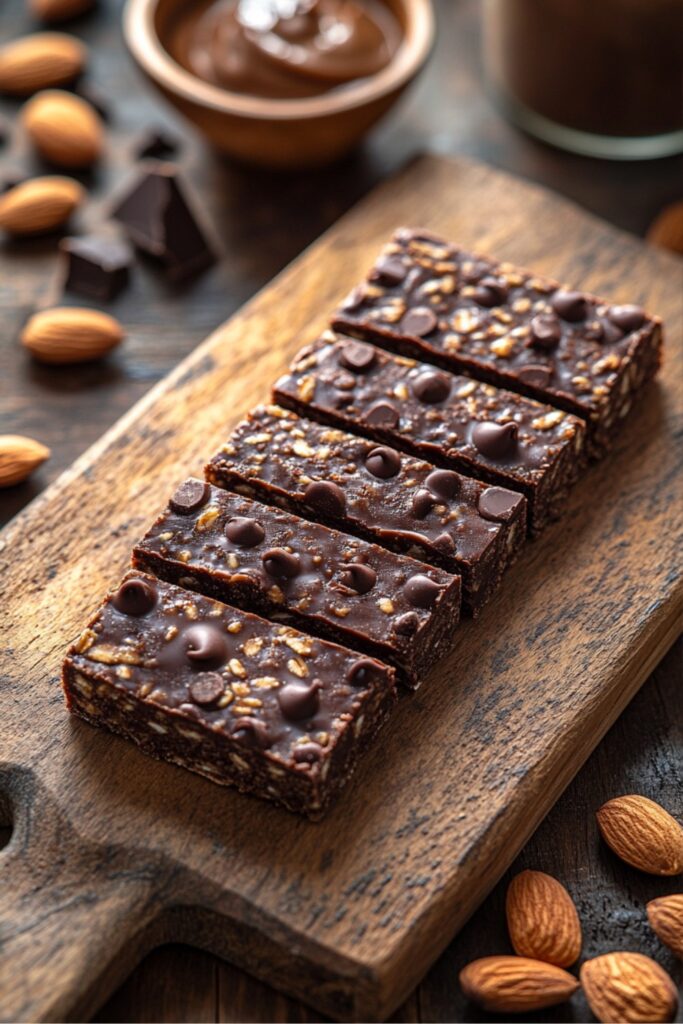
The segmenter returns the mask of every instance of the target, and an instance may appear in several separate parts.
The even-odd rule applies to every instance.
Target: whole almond
[[[651,927],[661,941],[675,952],[679,958],[683,959],[683,893],[655,898],[647,904],[647,914]]]
[[[69,83],[75,79],[85,66],[87,53],[85,46],[74,37],[58,32],[45,32],[28,36],[6,44],[0,48],[0,91],[18,96],[27,96],[39,90]]]
[[[683,254],[683,200],[665,206],[652,223],[647,232],[647,242]]]
[[[513,956],[490,956],[471,962],[460,973],[460,983],[465,995],[488,1011],[508,1013],[524,1013],[548,1007],[569,999],[579,986],[577,979],[559,967],[530,958]]]
[[[527,870],[517,875],[509,885],[506,898],[506,912],[508,929],[513,948],[517,954],[550,963],[560,967],[568,967],[578,959],[581,948],[581,928],[576,908],[567,890],[553,877],[542,872]]]
[[[627,795],[610,800],[599,809],[596,816],[603,839],[618,856],[627,863],[645,872],[658,875],[671,876],[683,872],[683,828],[667,811],[654,801],[640,795]]]
[[[31,438],[19,435],[0,435],[0,487],[8,487],[22,482],[39,466],[50,457],[50,450],[45,446]]]
[[[29,6],[34,15],[46,22],[57,22],[78,16],[90,10],[94,5],[94,0],[30,0]]]
[[[584,963],[580,971],[581,982],[588,1002],[594,1015],[604,1024],[638,1024],[642,1022],[666,1022],[672,1020],[676,1010],[678,1000],[676,988],[671,978],[654,960],[642,954],[630,952],[614,952],[597,957]]]
[[[89,166],[99,158],[103,145],[103,132],[102,123],[96,111],[87,101],[70,93],[58,90],[47,90],[37,94],[24,105],[21,117],[26,130],[41,155],[58,166],[78,168]]]
[[[52,231],[64,224],[72,213],[83,200],[85,193],[81,185],[73,179],[60,176],[44,176],[18,184],[0,196],[0,228],[14,235],[31,235]]]
[[[43,362],[53,364],[69,364],[99,358],[118,345],[124,337],[123,329],[116,319],[100,311],[77,307],[58,307],[34,314],[27,322],[21,334],[21,341],[34,357]]]

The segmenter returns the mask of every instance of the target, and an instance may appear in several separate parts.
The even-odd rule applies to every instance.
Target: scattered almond
[[[0,487],[8,487],[22,482],[39,466],[50,457],[50,451],[47,447],[32,439],[21,435],[0,435]]]
[[[58,90],[47,90],[37,94],[24,105],[21,116],[25,128],[36,147],[43,157],[60,166],[77,168],[89,166],[99,158],[103,147],[103,130],[102,123],[96,111],[87,101],[70,93]]]
[[[670,876],[683,872],[683,828],[667,811],[655,802],[639,795],[627,795],[610,800],[599,809],[596,815],[599,829],[605,841],[616,854],[627,863],[647,873]]]
[[[661,941],[675,952],[679,958],[683,959],[683,893],[655,898],[647,904],[647,911],[648,919],[653,930]]]
[[[82,14],[90,10],[94,5],[95,0],[30,0],[29,5],[33,13],[43,21],[52,22],[62,21]]]
[[[526,870],[516,876],[508,888],[506,900],[506,911],[509,934],[514,949],[517,954],[550,963],[560,967],[568,967],[578,959],[581,948],[581,928],[576,908],[567,890],[554,877],[539,871]]]
[[[83,200],[85,193],[81,185],[72,179],[59,176],[43,176],[19,184],[0,196],[0,228],[14,235],[31,235],[51,231],[62,225]]]
[[[683,254],[683,199],[665,207],[653,221],[647,233],[647,239],[650,243]]]
[[[630,952],[614,952],[597,957],[584,963],[580,972],[582,986],[593,1014],[604,1024],[638,1024],[642,1022],[664,1022],[672,1020],[676,1010],[678,1000],[675,985],[667,973],[652,959],[642,954]]]
[[[47,32],[30,35],[6,44],[0,48],[0,91],[18,96],[28,96],[39,90],[66,84],[74,80],[83,69],[86,62],[86,48],[78,39],[62,33]]]
[[[460,983],[465,995],[488,1011],[510,1013],[524,1013],[545,1008],[569,999],[579,987],[577,979],[559,967],[538,960],[522,957],[501,955],[482,958],[467,965],[460,973]]]
[[[27,322],[21,335],[21,342],[37,360],[52,364],[68,364],[99,358],[118,345],[123,340],[124,332],[117,320],[105,313],[96,310],[74,307],[59,307],[34,314]]]

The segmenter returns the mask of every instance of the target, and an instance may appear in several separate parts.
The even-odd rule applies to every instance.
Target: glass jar
[[[485,60],[488,80],[507,115],[522,128],[549,143],[581,154],[616,159],[639,159],[661,157],[683,151],[683,0],[484,0]]]

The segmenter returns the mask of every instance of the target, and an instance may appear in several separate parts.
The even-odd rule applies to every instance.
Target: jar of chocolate
[[[496,96],[508,116],[522,128],[549,143],[581,154],[616,159],[648,159],[683,152],[683,0],[484,0],[484,33],[487,76]]]

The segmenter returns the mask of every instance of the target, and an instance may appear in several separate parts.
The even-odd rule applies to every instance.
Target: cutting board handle
[[[143,854],[139,866],[115,844],[91,844],[80,838],[50,796],[38,786],[30,771],[0,765],[0,793],[13,828],[10,842],[0,853],[0,1019],[4,1021],[55,1021],[87,1019],[145,953],[156,944],[153,925],[159,918],[157,893],[160,874]]]

